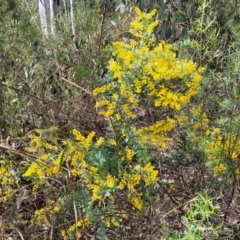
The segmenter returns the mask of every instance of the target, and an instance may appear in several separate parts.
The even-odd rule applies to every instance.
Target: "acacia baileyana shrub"
[[[111,45],[112,58],[109,63],[109,75],[110,81],[99,86],[93,90],[93,94],[96,98],[96,106],[100,114],[107,118],[110,124],[108,133],[103,137],[97,137],[97,133],[93,131],[86,136],[76,129],[71,130],[69,139],[59,141],[58,132],[56,126],[46,130],[36,130],[34,134],[29,136],[31,140],[26,150],[36,157],[26,168],[23,176],[32,180],[34,184],[34,190],[46,185],[50,179],[66,179],[70,180],[77,179],[81,184],[81,190],[78,190],[87,201],[79,203],[82,210],[81,216],[66,228],[61,229],[61,234],[65,240],[72,236],[81,237],[84,230],[94,222],[100,222],[107,228],[120,226],[122,221],[128,218],[126,203],[135,211],[144,211],[150,193],[149,188],[152,184],[156,183],[159,177],[158,172],[150,160],[147,151],[148,146],[165,149],[170,139],[167,134],[186,118],[178,111],[190,101],[197,91],[203,69],[198,69],[195,63],[190,60],[184,60],[178,59],[173,46],[163,41],[157,42],[153,35],[153,29],[160,23],[154,20],[156,10],[146,14],[135,8],[136,18],[131,24],[129,31],[133,37],[128,43],[117,41]],[[146,101],[151,108],[160,109],[166,108],[174,110],[175,115],[158,121],[150,126],[140,127],[135,126],[135,119],[138,112],[145,107]],[[38,209],[32,218],[40,225],[45,223],[44,212],[48,210],[48,218],[55,219],[55,215],[61,213],[64,204],[50,202],[48,208]]]
[[[99,114],[110,117],[115,124],[126,122],[131,122],[136,116],[140,109],[144,108],[149,105],[157,110],[165,108],[175,110],[177,112],[174,117],[156,121],[153,125],[135,130],[140,142],[162,148],[166,148],[166,143],[169,139],[165,135],[176,127],[179,123],[185,120],[185,116],[178,114],[183,106],[190,102],[191,97],[197,93],[203,68],[197,69],[196,65],[193,61],[184,59],[178,59],[174,50],[174,46],[163,41],[157,43],[153,35],[153,30],[160,22],[152,20],[157,10],[153,10],[151,13],[145,14],[136,8],[137,18],[131,23],[129,31],[134,38],[127,43],[118,41],[112,44],[112,58],[109,63],[109,73],[112,81],[99,87],[94,89],[93,93],[98,99],[96,106],[100,109]]]

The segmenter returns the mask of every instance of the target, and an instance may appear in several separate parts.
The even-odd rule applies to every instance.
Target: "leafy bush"
[[[70,139],[61,141],[58,136],[56,127],[44,130],[36,130],[34,134],[28,135],[31,139],[30,144],[26,149],[29,153],[34,154],[34,158],[22,176],[32,179],[34,192],[47,185],[54,179],[63,179],[67,175],[67,181],[72,182],[77,179],[81,186],[77,191],[79,196],[84,196],[84,200],[78,201],[81,211],[74,224],[61,230],[62,237],[67,239],[73,237],[80,238],[84,232],[89,226],[97,223],[106,228],[121,226],[121,221],[129,217],[126,208],[129,204],[135,210],[144,212],[148,201],[151,185],[158,181],[158,172],[151,163],[147,151],[147,146],[165,149],[170,138],[167,134],[182,121],[182,117],[176,112],[189,102],[192,96],[196,94],[201,77],[202,69],[197,69],[195,64],[191,61],[177,59],[173,46],[162,42],[158,43],[151,35],[158,22],[153,20],[156,11],[146,14],[135,8],[137,16],[130,26],[130,32],[135,39],[131,39],[130,43],[116,42],[111,46],[112,58],[109,62],[109,83],[104,83],[92,91],[97,98],[96,106],[99,110],[99,114],[109,119],[109,131],[105,137],[99,137],[92,131],[86,137],[76,129],[71,130]],[[148,127],[136,126],[136,116],[146,103],[148,107],[173,109],[176,113],[174,117],[157,121]],[[53,204],[59,206],[57,202],[50,202],[47,207],[36,210],[32,220],[39,224],[46,224],[44,215],[47,211],[52,222],[56,217],[54,216],[63,210],[59,207],[53,208]],[[123,203],[118,199],[124,199]]]
[[[61,12],[56,20],[57,30],[54,36],[42,37],[38,21],[34,15],[33,3],[12,1],[3,1],[0,11],[2,19],[0,37],[1,60],[0,87],[0,151],[0,199],[4,217],[1,223],[3,237],[9,233],[28,239],[159,239],[164,236],[174,239],[210,239],[221,238],[220,225],[213,223],[222,219],[208,194],[193,196],[207,188],[214,195],[224,192],[218,200],[224,212],[224,239],[235,235],[227,233],[226,222],[232,227],[234,221],[228,220],[228,213],[236,214],[237,194],[239,183],[239,99],[238,95],[239,85],[239,21],[235,1],[187,1],[134,1],[120,4],[115,11],[121,10],[119,14],[114,13],[115,2],[110,4],[106,1],[75,1],[75,37],[71,34],[69,17]],[[144,13],[138,8],[131,8],[135,2],[148,11]],[[180,227],[178,231],[168,232],[176,222]],[[14,13],[12,3],[20,3],[19,8]],[[186,203],[190,203],[190,210],[186,213]],[[169,227],[163,230],[164,223]],[[13,45],[19,39],[18,46]],[[27,11],[21,7],[27,6]]]

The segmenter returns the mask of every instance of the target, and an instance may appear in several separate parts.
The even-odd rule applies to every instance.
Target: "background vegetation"
[[[75,35],[72,35],[69,14],[60,8],[56,19],[57,33],[48,37],[43,35],[37,8],[32,1],[3,0],[0,4],[0,200],[0,238],[5,239],[173,239],[240,239],[239,228],[240,129],[239,90],[240,53],[239,39],[240,13],[238,1],[213,0],[195,1],[160,0],[146,1],[75,1],[74,9]]]

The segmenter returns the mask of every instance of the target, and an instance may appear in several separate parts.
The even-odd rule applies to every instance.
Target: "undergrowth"
[[[111,7],[121,11],[118,16],[112,11],[106,1],[76,2],[76,36],[70,36],[70,22],[66,14],[56,20],[58,28],[55,36],[43,37],[39,31],[38,21],[33,14],[32,4],[26,4],[28,20],[22,18],[24,8],[12,15],[13,6],[5,1],[1,9],[6,35],[0,32],[1,66],[0,108],[3,113],[0,119],[0,167],[1,237],[12,237],[16,239],[178,239],[236,239],[238,228],[236,223],[237,213],[240,171],[239,160],[239,65],[238,20],[235,10],[235,2],[228,3],[206,0],[200,3],[194,0],[184,5],[171,1],[168,5],[163,1],[150,1],[149,6],[143,1],[135,1],[149,11],[144,11],[130,3],[117,5],[112,3]],[[5,55],[13,43],[8,30],[11,25],[13,34],[21,39],[16,51]],[[169,19],[180,28],[167,34]],[[222,22],[221,16],[227,8],[226,21]],[[176,14],[172,16],[170,10],[174,10]],[[186,9],[186,16],[181,15]]]

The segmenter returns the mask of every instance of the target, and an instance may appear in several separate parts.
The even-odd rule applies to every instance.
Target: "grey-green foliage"
[[[0,4],[0,62],[1,66],[0,79],[0,107],[1,111],[0,120],[0,135],[6,136],[22,135],[28,130],[35,128],[47,127],[51,125],[65,125],[70,121],[75,125],[86,128],[82,123],[87,114],[94,119],[93,111],[89,110],[94,106],[93,100],[89,100],[86,93],[78,88],[73,87],[69,82],[79,85],[89,93],[94,85],[97,77],[102,73],[102,69],[106,67],[107,54],[103,50],[110,38],[111,32],[110,21],[108,21],[109,16],[113,16],[114,10],[114,4],[109,4],[105,5],[105,1],[101,0],[91,1],[82,1],[78,0],[74,1],[74,17],[76,34],[72,37],[71,24],[69,14],[60,9],[56,21],[56,34],[47,38],[43,35],[39,17],[37,2],[8,0],[3,0]],[[104,20],[103,22],[101,13],[105,11]],[[96,11],[100,8],[100,13]]]
[[[185,57],[194,58],[200,65],[205,67],[205,71],[197,97],[195,97],[192,104],[198,106],[202,104],[202,112],[205,112],[210,121],[208,131],[213,127],[217,127],[221,129],[224,136],[239,132],[240,127],[239,114],[239,92],[240,88],[239,77],[240,49],[239,40],[240,24],[239,13],[239,8],[237,8],[236,1],[214,1],[206,0],[201,2],[205,5],[198,8],[198,16],[193,23],[193,28],[189,31],[189,35],[187,39],[181,39],[176,43],[178,47],[180,56]],[[191,134],[190,127],[186,127],[186,130],[183,135],[183,139],[176,152],[180,165],[185,161],[180,158],[188,159],[190,163],[198,162],[198,159],[203,160],[200,162],[205,163],[204,145],[200,142],[201,137],[206,138],[205,133],[207,129],[203,129],[197,133],[198,141],[189,141]],[[236,161],[230,169],[229,174],[234,178],[236,174],[234,168],[234,164],[239,164]],[[222,182],[229,183],[224,177]],[[227,164],[229,167],[228,159],[225,159]],[[197,122],[193,118],[192,122]]]
[[[191,28],[193,20],[197,14],[197,9],[201,4],[201,2],[193,0],[192,1],[170,0],[154,0],[148,1],[142,0],[138,0],[137,3],[141,9],[146,11],[150,11],[155,8],[158,10],[158,17],[161,21],[161,25],[156,29],[155,33],[158,38],[165,40],[169,42],[174,42],[180,38],[185,38],[188,36],[188,32]]]
[[[221,1],[215,0],[206,0],[202,1],[194,0],[187,1],[177,0],[153,0],[149,1],[141,0],[136,1],[140,8],[146,11],[150,11],[154,8],[158,8],[158,17],[161,21],[161,25],[156,30],[156,34],[159,39],[163,39],[172,43],[180,40],[181,44],[183,40],[191,40],[191,44],[185,42],[187,50],[184,54],[191,54],[198,62],[210,61],[213,65],[218,66],[222,63],[218,63],[223,56],[222,52],[227,48],[227,45],[232,38],[230,22],[239,23],[239,11],[238,1],[234,0],[230,1],[222,0]]]
[[[203,47],[199,47],[200,41],[195,49],[195,56],[199,55],[198,60],[206,67],[205,76],[202,82],[202,87],[200,91],[200,101],[204,100],[204,110],[212,120],[226,117],[230,119],[234,116],[238,115],[239,101],[238,93],[240,88],[239,81],[239,73],[240,51],[239,39],[240,35],[240,20],[239,16],[240,12],[235,3],[235,1],[222,1],[217,11],[209,6],[207,13],[215,10],[215,22],[211,27],[206,30],[206,35],[203,31]],[[195,36],[201,36],[201,30],[198,34],[197,30],[193,29],[191,33]],[[209,25],[208,21],[211,19],[206,18],[204,21],[205,26]],[[190,39],[189,44],[193,43]]]
[[[11,125],[15,120],[18,121],[20,117],[15,115],[16,109],[21,107],[19,100],[24,83],[22,77],[22,73],[25,67],[29,66],[29,55],[31,54],[30,43],[37,39],[37,30],[32,24],[27,11],[23,13],[23,6],[16,1],[12,0],[3,0],[0,4],[0,75],[0,100],[1,104],[0,125],[0,134],[4,134],[6,127]],[[15,87],[18,90],[14,90]]]

